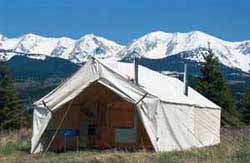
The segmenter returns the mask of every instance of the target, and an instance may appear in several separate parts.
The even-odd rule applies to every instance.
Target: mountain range
[[[11,76],[15,79],[18,91],[26,106],[31,106],[31,101],[35,101],[49,92],[71,75],[82,65],[87,61],[89,56],[93,56],[99,58],[108,59],[125,62],[132,62],[134,55],[141,55],[140,64],[159,72],[181,78],[183,70],[183,64],[187,62],[189,77],[200,76],[200,66],[203,61],[203,53],[207,53],[208,41],[211,48],[220,61],[220,67],[224,75],[224,78],[229,85],[236,98],[239,101],[245,89],[249,87],[250,83],[250,41],[233,42],[225,41],[199,31],[194,31],[187,33],[168,33],[157,31],[148,34],[132,41],[126,45],[122,45],[110,40],[90,34],[84,36],[77,40],[65,37],[59,38],[48,38],[32,34],[28,34],[15,38],[8,38],[0,34],[0,61],[3,61],[10,71]]]
[[[85,35],[78,40],[72,40],[74,39],[64,37],[60,38],[48,38],[32,34],[26,34],[22,36],[17,38],[8,38],[0,34],[0,53],[0,60],[4,61],[8,60],[15,55],[25,55],[31,58],[40,59],[45,60],[46,56],[55,57],[66,59],[74,63],[82,63],[86,61],[89,55],[99,58],[112,58],[116,56],[114,55],[124,47],[114,42],[101,37],[98,37],[92,34]]]
[[[180,54],[183,59],[199,62],[203,62],[202,54],[206,51],[209,42],[211,49],[212,49],[222,65],[232,68],[240,69],[245,72],[250,72],[250,41],[229,42],[199,31],[194,31],[186,33],[168,33],[160,31],[156,31],[145,35],[132,41],[126,45],[121,45],[113,41],[91,34],[86,35],[77,40],[65,37],[57,38],[48,38],[33,34],[26,34],[17,38],[8,38],[4,35],[0,35],[0,61],[7,61],[16,55],[20,55],[35,59],[43,60],[47,57],[56,57],[68,60],[71,62],[79,64],[86,62],[86,61],[90,55],[99,58],[128,61],[132,59],[136,53],[147,59],[161,59]]]

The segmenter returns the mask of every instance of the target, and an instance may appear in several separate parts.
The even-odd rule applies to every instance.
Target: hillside
[[[6,62],[6,64],[10,71],[12,77],[16,79],[28,78],[43,79],[44,79],[55,76],[64,78],[70,75],[74,72],[79,68],[79,66],[66,60],[58,58],[46,57],[46,59],[45,60],[41,60],[33,59],[23,56],[15,56]]]
[[[16,81],[17,88],[22,100],[25,102],[23,103],[30,105],[34,101],[40,98],[45,95],[54,88],[58,85],[64,80],[75,72],[80,66],[63,59],[48,57],[44,60],[33,59],[23,56],[14,56],[9,60],[5,63],[9,69],[11,77]]]

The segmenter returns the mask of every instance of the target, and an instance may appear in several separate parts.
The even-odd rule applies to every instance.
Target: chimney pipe
[[[184,88],[184,93],[187,97],[188,95],[188,85],[187,72],[187,65],[185,62],[184,67],[184,74],[183,78]]]
[[[134,82],[137,86],[138,84],[138,77],[139,63],[139,58],[140,57],[136,56],[134,58]]]

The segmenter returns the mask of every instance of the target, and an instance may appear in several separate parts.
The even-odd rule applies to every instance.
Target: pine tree
[[[203,57],[205,61],[203,65],[202,65],[200,69],[201,73],[201,77],[197,78],[196,81],[196,88],[199,92],[222,108],[222,116],[221,114],[222,121],[222,125],[238,126],[241,125],[240,118],[240,114],[237,110],[235,101],[232,95],[231,94],[229,87],[227,85],[224,80],[223,75],[219,67],[219,62],[218,58],[214,55],[213,51],[212,51],[209,46],[208,51],[208,52],[203,54]]]
[[[8,70],[4,65],[4,64],[0,62],[0,129],[16,129],[20,127],[20,121],[25,119],[26,115],[20,114],[22,113],[22,109],[17,96],[16,92],[14,88],[14,81],[10,78]]]
[[[243,114],[244,122],[248,125],[250,125],[250,88],[248,89],[247,89],[242,98],[242,102]]]

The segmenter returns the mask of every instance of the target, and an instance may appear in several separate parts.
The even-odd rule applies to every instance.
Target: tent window
[[[118,105],[114,106],[113,109],[112,114],[116,117],[113,122],[113,123],[115,126],[115,143],[119,144],[128,143],[136,143],[137,137],[136,133],[137,135],[136,129],[137,131],[136,124],[137,119],[136,116],[135,111],[132,105],[126,105],[126,103],[118,103]],[[114,115],[115,114],[117,115]]]
[[[116,128],[115,131],[115,143],[135,143],[136,141],[136,129],[132,128]]]

